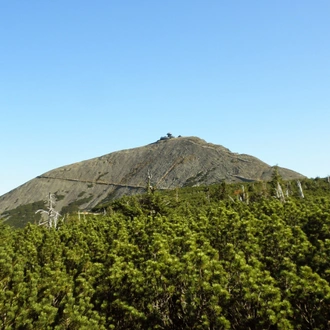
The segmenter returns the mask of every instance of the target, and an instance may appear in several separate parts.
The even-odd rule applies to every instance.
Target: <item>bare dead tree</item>
[[[50,193],[49,192],[48,199],[48,205],[47,210],[40,209],[35,212],[35,213],[39,213],[46,216],[45,220],[42,216],[39,222],[39,225],[42,225],[47,227],[48,228],[57,228],[58,224],[59,217],[61,216],[59,212],[58,212],[54,209],[55,203],[55,195]]]
[[[246,192],[245,189],[244,185],[241,186],[242,190],[242,193],[241,198],[242,196],[242,201],[246,203],[248,206],[249,202],[249,198],[247,190]]]
[[[153,192],[154,188],[151,184],[152,175],[150,169],[148,169],[147,174],[147,193]]]
[[[286,186],[285,195],[288,199],[291,193],[291,183],[289,182],[287,182]]]
[[[282,201],[283,202],[285,202],[285,197],[281,186],[279,182],[277,182],[277,186],[275,190],[276,192],[276,197]]]
[[[233,202],[235,203],[235,200],[229,195],[228,194],[229,199]]]
[[[299,180],[297,180],[297,184],[299,191],[301,199],[302,198],[304,198],[304,194],[303,191],[302,186]]]

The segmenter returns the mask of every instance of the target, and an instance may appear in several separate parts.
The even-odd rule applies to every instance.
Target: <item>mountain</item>
[[[261,180],[270,180],[273,171],[272,167],[253,156],[235,153],[220,145],[211,144],[197,137],[175,137],[169,135],[151,144],[141,147],[114,152],[103,156],[61,167],[45,173],[33,179],[0,197],[0,215],[10,223],[10,219],[13,214],[21,214],[22,224],[29,220],[26,212],[33,214],[38,208],[42,208],[49,193],[55,194],[57,200],[56,209],[61,210],[62,214],[74,210],[88,210],[103,201],[118,198],[122,196],[145,192],[148,182],[156,189],[172,189],[178,187],[198,185],[208,185],[222,181],[231,182],[241,182]],[[288,169],[278,167],[278,173],[285,179],[299,179],[305,176]]]

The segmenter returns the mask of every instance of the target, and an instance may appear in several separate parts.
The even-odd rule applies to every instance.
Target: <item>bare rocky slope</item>
[[[106,198],[114,199],[126,194],[143,193],[147,185],[148,174],[151,178],[151,184],[158,189],[170,189],[190,185],[207,185],[223,181],[230,182],[265,180],[269,180],[273,170],[271,166],[250,155],[234,153],[222,146],[209,143],[197,137],[179,137],[161,140],[145,146],[111,153],[103,156],[61,167],[45,173],[0,197],[0,215],[4,217],[8,216],[8,212],[20,206],[45,200],[50,192],[56,194],[58,202],[56,208],[60,209],[73,203],[79,205],[79,210],[88,210]],[[302,178],[303,175],[288,169],[278,167],[279,174],[285,179],[293,179]]]

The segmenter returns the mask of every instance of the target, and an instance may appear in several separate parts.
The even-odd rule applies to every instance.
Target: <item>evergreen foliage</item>
[[[188,187],[163,193],[156,192],[139,196],[127,197],[99,207],[106,210],[105,214],[86,215],[81,220],[75,215],[66,215],[66,221],[60,223],[57,229],[29,224],[23,228],[15,229],[4,224],[0,225],[0,329],[226,329],[329,329],[330,311],[330,192],[327,180],[300,180],[305,193],[305,199],[300,198],[295,184],[291,184],[291,194],[284,202],[271,195],[263,183],[246,183],[244,193],[249,193],[249,201],[242,199],[242,186],[224,184],[207,187]]]
[[[41,201],[36,202],[19,206],[14,209],[7,211],[3,214],[1,216],[6,219],[6,218],[10,219],[10,225],[14,226],[15,227],[23,227],[29,222],[33,223],[37,223],[40,221],[41,215],[37,213],[36,215],[37,210],[44,207],[45,203],[42,199]]]

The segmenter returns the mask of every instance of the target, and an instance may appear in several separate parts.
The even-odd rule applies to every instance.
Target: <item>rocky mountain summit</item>
[[[273,168],[255,157],[249,155],[234,153],[222,146],[213,144],[196,137],[174,137],[169,134],[156,142],[145,146],[110,153],[103,156],[65,166],[52,170],[41,175],[0,197],[0,215],[6,219],[10,211],[21,206],[44,201],[50,193],[55,194],[57,201],[57,208],[60,210],[74,203],[79,210],[88,210],[106,199],[114,199],[122,196],[145,192],[148,184],[155,189],[172,189],[178,187],[200,185],[208,185],[221,182],[241,182],[261,180],[270,180]],[[279,174],[285,179],[298,179],[304,176],[289,169],[278,167]]]

